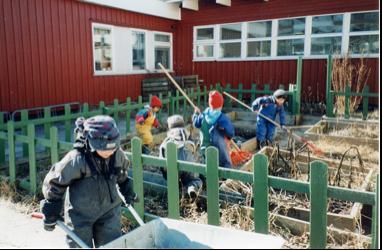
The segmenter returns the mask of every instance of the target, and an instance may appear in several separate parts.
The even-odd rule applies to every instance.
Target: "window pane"
[[[197,40],[209,40],[214,39],[214,29],[212,28],[199,28],[201,29],[197,29]]]
[[[290,39],[286,40],[278,40],[278,56],[282,56],[299,55],[303,55],[304,53],[304,39]]]
[[[351,19],[350,30],[351,32],[362,31],[374,31],[379,30],[379,13],[377,12],[371,12],[369,13],[361,13],[351,14]]]
[[[321,16],[313,17],[312,24],[312,34],[331,33],[342,33],[343,15],[331,15],[329,16]]]
[[[224,43],[220,44],[220,56],[223,58],[230,58],[241,57],[241,44],[240,42],[238,43]]]
[[[349,50],[351,53],[358,54],[364,54],[379,53],[379,40],[378,35],[366,35],[362,36],[350,36],[349,46]]]
[[[227,25],[222,25],[221,28],[221,40],[228,40],[237,39],[241,39],[241,24],[231,24]]]
[[[94,28],[93,32],[94,34],[94,52],[95,70],[98,71],[111,71],[112,69],[112,60],[111,39],[111,31],[110,29],[102,28]]]
[[[248,42],[248,51],[247,56],[250,57],[263,57],[270,56],[271,52],[271,41],[257,41],[255,42]]]
[[[168,35],[159,34],[155,34],[155,41],[162,42],[170,42],[170,36]]]
[[[199,45],[196,47],[197,51],[196,56],[199,57],[213,57],[213,45]]]
[[[136,70],[145,69],[145,34],[141,32],[132,32],[133,50],[133,69]]]
[[[298,35],[304,35],[305,33],[305,18],[296,18],[298,19],[293,19],[279,20],[278,34],[279,36]]]
[[[256,38],[271,37],[272,23],[271,21],[266,21],[268,22],[260,22],[248,23],[248,38]]]
[[[160,63],[167,69],[171,68],[170,67],[170,48],[161,48],[157,47],[159,48],[155,48],[155,68],[158,69],[160,68],[158,64],[159,63]]]
[[[341,37],[325,37],[323,38],[312,38],[311,54],[314,55],[324,55],[336,53],[337,54],[341,53]]]

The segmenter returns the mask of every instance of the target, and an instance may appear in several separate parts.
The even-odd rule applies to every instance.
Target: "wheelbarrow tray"
[[[181,221],[164,218],[160,218],[154,220],[103,246],[100,248],[165,248],[200,249],[213,248],[236,249],[270,249],[281,248],[285,242],[282,238],[269,235],[255,233],[214,226]]]

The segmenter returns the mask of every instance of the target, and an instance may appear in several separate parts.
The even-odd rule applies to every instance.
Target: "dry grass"
[[[338,56],[334,57],[333,61],[332,80],[332,87],[334,91],[339,92],[344,92],[346,86],[350,86],[352,90],[360,94],[367,82],[368,78],[370,74],[370,69],[366,65],[365,60],[362,56],[358,64],[353,63],[349,54],[348,54],[341,58]],[[336,113],[340,115],[344,115],[345,111],[345,96],[337,96],[335,99],[335,105]],[[350,113],[354,113],[358,108],[362,100],[362,96],[354,96],[350,98]]]

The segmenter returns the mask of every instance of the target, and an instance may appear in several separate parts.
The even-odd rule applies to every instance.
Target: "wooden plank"
[[[219,187],[218,164],[219,164],[218,157],[218,152],[216,148],[212,147],[208,147],[206,151],[207,173],[206,177],[207,179],[207,206],[208,220],[208,224],[217,226],[220,225],[219,202]]]
[[[167,169],[167,177],[168,211],[168,217],[174,219],[180,219],[179,196],[179,176],[177,158],[178,158],[177,153],[177,147],[175,143],[171,142],[166,144],[166,155],[167,163],[166,161]]]

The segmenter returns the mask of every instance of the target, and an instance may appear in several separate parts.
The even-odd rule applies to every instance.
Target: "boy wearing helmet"
[[[277,89],[272,96],[266,96],[257,98],[252,104],[252,110],[260,112],[263,115],[275,121],[278,113],[279,115],[280,125],[283,130],[286,130],[285,123],[285,111],[283,105],[287,97],[287,92],[281,89]],[[258,115],[257,118],[257,128],[256,133],[257,139],[259,143],[260,149],[268,145],[271,146],[273,142],[274,135],[275,129],[275,125]]]
[[[203,113],[198,109],[195,110],[195,114],[193,116],[193,122],[195,127],[200,129],[201,151],[202,154],[205,158],[205,151],[208,146],[213,146],[217,148],[219,152],[219,166],[231,169],[232,165],[227,146],[225,139],[230,140],[234,135],[234,127],[229,119],[222,111],[224,100],[223,96],[217,91],[211,91],[209,94],[209,106]]]
[[[121,236],[121,201],[119,191],[123,196],[127,204],[138,201],[133,191],[132,184],[128,178],[128,172],[129,162],[120,148],[120,134],[115,122],[110,116],[96,116],[86,120],[79,117],[76,122],[77,139],[73,149],[62,160],[54,164],[45,178],[42,190],[45,198],[42,202],[42,211],[45,216],[44,227],[48,232],[54,230],[57,220],[61,218],[61,213],[65,199],[64,214],[66,223],[73,227],[74,232],[90,247],[98,247],[107,243]],[[68,237],[67,242],[71,248],[79,247]]]
[[[136,120],[136,130],[139,136],[142,140],[143,148],[142,150],[144,154],[149,154],[153,145],[153,136],[151,132],[152,127],[158,128],[160,124],[156,117],[156,113],[161,109],[162,103],[160,99],[156,96],[152,96],[150,104],[151,105],[147,105],[137,113],[135,120]]]

